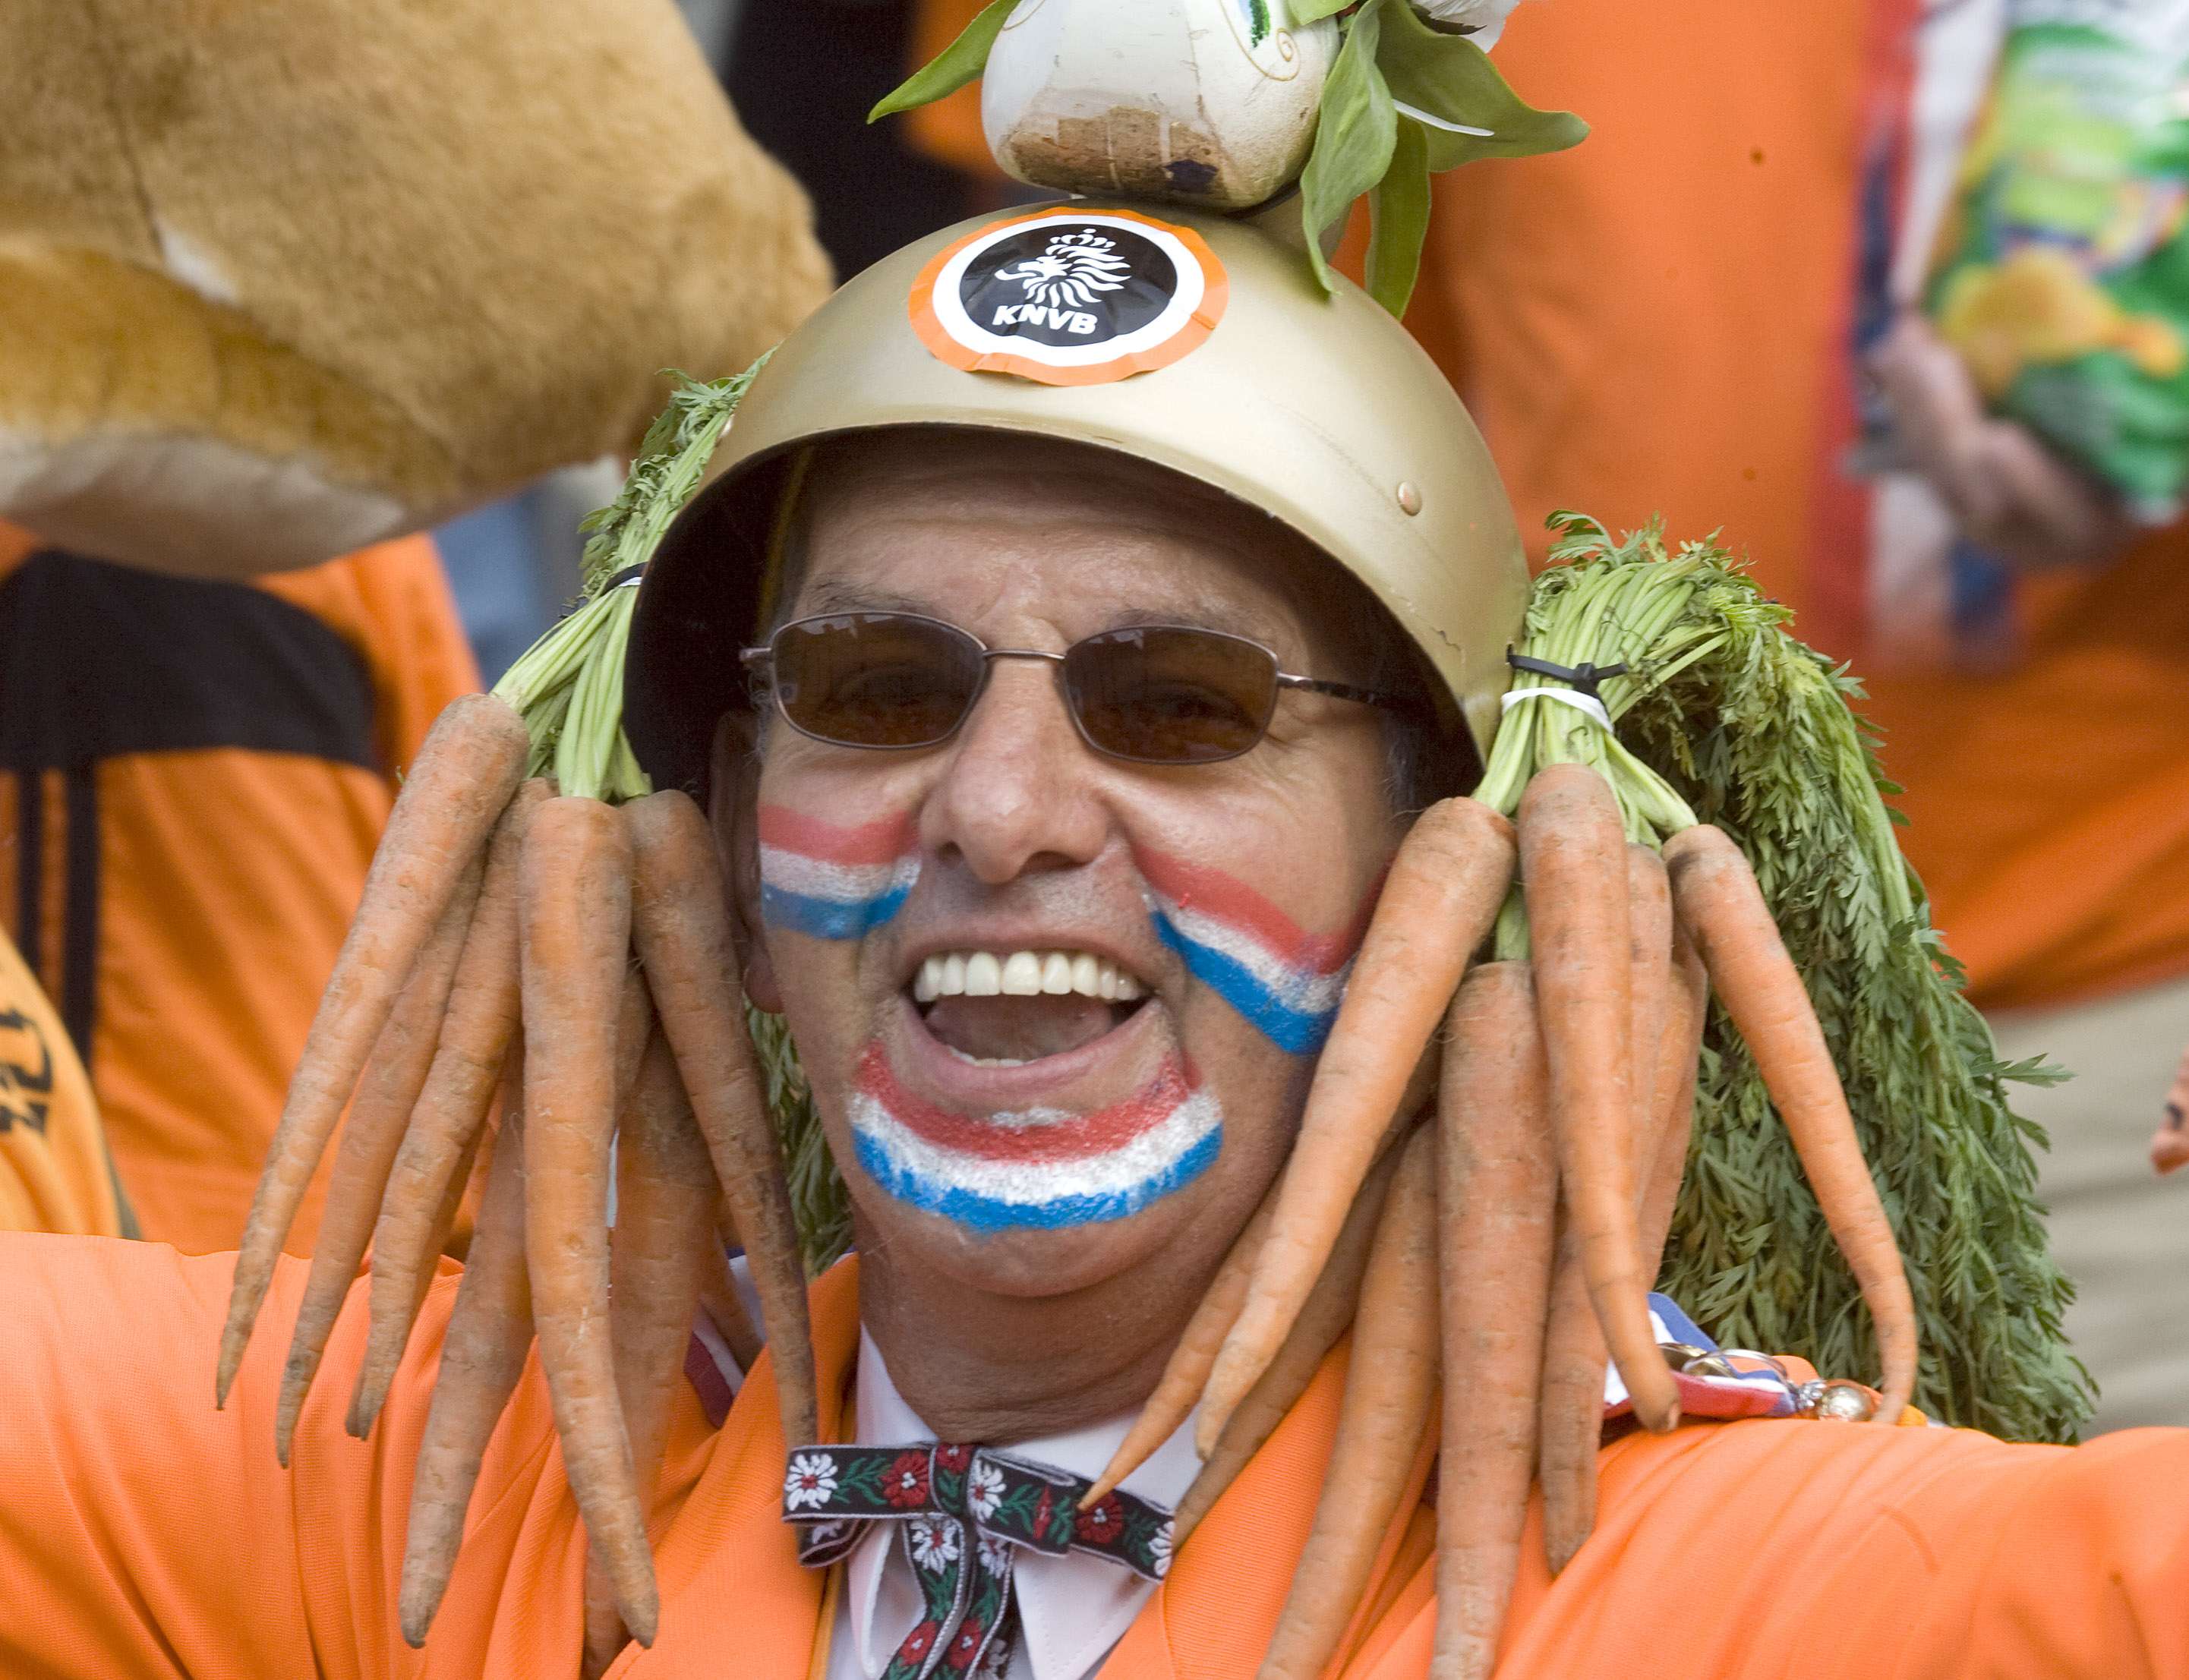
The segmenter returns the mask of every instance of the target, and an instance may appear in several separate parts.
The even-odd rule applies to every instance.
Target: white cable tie
[[[1468,136],[1486,139],[1496,139],[1496,130],[1464,124],[1440,117],[1425,110],[1394,99],[1392,104],[1398,113],[1445,132]]]
[[[1507,712],[1522,701],[1533,698],[1547,698],[1570,706],[1585,713],[1608,733],[1615,733],[1608,711],[1598,697],[1570,688],[1546,687],[1530,687],[1509,691],[1502,698],[1502,710]]]
[[[636,588],[644,581],[644,572],[640,572],[636,574],[628,577],[614,585],[614,589]]]

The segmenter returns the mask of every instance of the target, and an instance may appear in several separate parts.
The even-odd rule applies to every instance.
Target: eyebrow
[[[1106,624],[1105,629],[1127,629],[1167,625],[1206,629],[1231,635],[1242,635],[1275,647],[1281,639],[1274,625],[1251,610],[1216,611],[1198,604],[1164,609],[1145,608],[1129,608],[1117,614]],[[799,617],[869,612],[897,612],[952,621],[932,602],[913,596],[840,580],[817,581],[799,609]]]

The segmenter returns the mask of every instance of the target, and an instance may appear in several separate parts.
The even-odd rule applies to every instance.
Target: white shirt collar
[[[1021,1551],[1012,1575],[1022,1639],[1010,1672],[1036,1680],[1081,1680],[1093,1672],[1134,1621],[1155,1587],[1109,1560],[1073,1553],[1059,1558]],[[829,1671],[831,1680],[875,1680],[924,1613],[920,1593],[891,1525],[878,1525],[851,1553]],[[857,1368],[856,1441],[863,1445],[927,1442],[937,1438],[897,1392],[874,1344],[863,1330]],[[1015,1453],[1092,1479],[1100,1473],[1134,1421],[1130,1413],[1078,1431],[1005,1444]],[[1194,1418],[1190,1417],[1122,1486],[1166,1507],[1178,1503],[1201,1467],[1192,1445]]]

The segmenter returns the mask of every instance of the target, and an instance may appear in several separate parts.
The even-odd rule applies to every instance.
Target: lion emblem
[[[1054,308],[1088,309],[1100,294],[1121,291],[1130,272],[1128,263],[1117,254],[1115,242],[1089,229],[1053,239],[1044,253],[998,271],[997,279],[1020,282],[1029,301]]]

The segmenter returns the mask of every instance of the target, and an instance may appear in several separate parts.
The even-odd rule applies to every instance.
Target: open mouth
[[[1115,1030],[1147,1003],[1147,987],[1144,980],[1090,953],[1064,950],[998,952],[968,950],[935,953],[925,959],[905,989],[930,1034],[957,1055],[980,1065],[1013,1066],[1078,1049]]]

